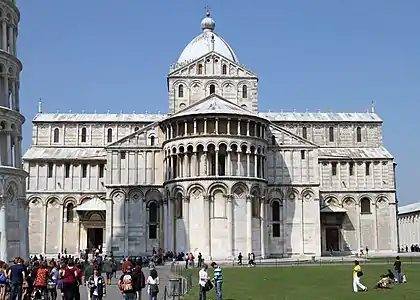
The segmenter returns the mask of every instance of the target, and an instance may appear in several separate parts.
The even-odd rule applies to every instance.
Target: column
[[[162,198],[159,202],[159,242],[159,247],[164,247],[165,239],[164,235],[166,230],[165,231],[164,222],[165,218],[164,211],[164,201]]]
[[[254,155],[254,177],[258,177],[258,156],[256,152]]]
[[[134,175],[134,181],[135,185],[139,185],[138,176],[138,172],[139,168],[138,161],[139,151],[135,151],[134,154],[134,166],[135,170]],[[129,174],[131,173],[129,172],[128,172]],[[166,177],[166,172],[165,175]]]
[[[176,250],[176,242],[175,233],[176,235],[175,227],[174,208],[174,198],[170,198],[169,201],[168,211],[169,210],[168,216],[169,214],[171,238],[170,240],[171,242],[171,250],[174,251]]]
[[[209,196],[204,196],[204,229],[203,238],[205,242],[205,244],[204,242],[205,247],[203,255],[204,257],[206,249],[207,251],[208,256],[206,260],[211,260],[210,238],[210,213]]]
[[[43,204],[43,237],[42,252],[45,257],[46,252],[46,248],[47,230],[47,204]]]
[[[228,258],[234,258],[234,252],[233,247],[234,249],[233,240],[234,225],[233,222],[233,196],[231,195],[226,195],[227,201],[227,209],[226,213],[227,213],[227,223],[228,230],[227,234],[228,240]]]
[[[14,41],[13,36],[14,36],[13,31],[13,27],[11,25],[8,27],[9,33],[9,50],[8,52],[12,54],[13,54],[14,45],[13,44]]]
[[[207,119],[204,119],[204,134],[207,134]]]
[[[247,242],[246,244],[247,254],[253,252],[252,247],[252,200],[251,196],[247,196],[246,201],[246,230]]]
[[[7,25],[5,21],[3,21],[2,24],[2,49],[5,51],[7,51]]]
[[[121,181],[121,152],[118,152],[117,159],[117,171],[116,169],[118,183],[122,182]]]
[[[207,155],[207,151],[205,151],[203,152],[204,166],[204,175],[207,176],[208,174],[208,164]]]
[[[19,137],[15,136],[14,139],[14,161],[13,163],[15,168],[21,168],[22,162],[20,156],[19,150],[19,146],[20,142],[19,141]]]
[[[240,125],[241,121],[242,120],[238,119],[237,126],[237,135],[241,135],[240,128],[242,127]]]
[[[187,136],[188,132],[188,124],[186,120],[184,123],[184,136]]]
[[[6,131],[6,166],[11,166],[12,164],[12,157],[11,150],[12,152],[11,137],[11,131]]]
[[[231,152],[229,149],[227,152],[226,170],[226,174],[227,176],[231,176]]]
[[[163,221],[164,231],[164,239],[163,248],[164,252],[168,250],[169,248],[169,242],[168,244],[169,239],[168,232],[169,234],[168,211],[168,198],[165,198],[163,202],[163,213],[164,217]]]
[[[4,79],[3,77],[4,83],[4,98],[5,98],[7,102],[7,107],[9,104],[9,84],[8,75],[8,71],[6,68],[4,71]]]
[[[266,256],[266,203],[265,205],[266,200],[265,197],[262,197],[260,203],[260,237],[261,253],[261,257],[264,259]]]
[[[183,209],[184,215],[184,220],[186,237],[186,250],[189,252],[191,250],[190,247],[190,225],[189,227],[190,219],[189,213],[190,209],[190,198],[191,197],[188,196],[184,197],[184,211]]]
[[[154,151],[151,152],[152,158],[151,156],[152,161],[151,164],[152,168],[151,173],[152,181],[151,179],[151,184],[155,184],[156,180],[156,174],[155,176],[156,170],[155,158],[156,152]],[[127,165],[127,170],[128,168],[128,164]],[[126,172],[129,173],[129,172],[130,171]],[[126,161],[128,162],[128,160]]]
[[[197,123],[196,119],[193,120],[194,124],[193,126],[194,134],[195,136],[197,133]]]
[[[106,241],[106,247],[105,252],[109,255],[112,250],[113,229],[113,203],[112,199],[106,199],[105,204],[106,202],[106,216],[105,220],[106,224],[105,233],[106,238],[105,243]]]
[[[25,202],[24,208],[25,214],[24,218],[25,224],[24,231],[25,249],[25,254],[27,255],[24,257],[29,259],[30,254],[29,241],[29,205],[25,197],[24,199],[24,204]]]
[[[7,242],[8,241],[7,236],[7,219],[6,204],[6,200],[1,194],[0,199],[0,247],[1,245],[0,252],[0,259],[6,262],[9,262]]]
[[[236,176],[240,176],[242,175],[241,168],[242,168],[241,165],[241,153],[240,149],[237,149],[236,151],[238,163],[238,167],[236,169]]]
[[[246,162],[247,160],[246,165],[247,165],[246,168],[246,177],[250,177],[250,153],[248,151],[250,150],[247,150],[246,154],[245,152],[246,158]]]
[[[63,238],[64,220],[64,204],[63,204],[61,205],[60,206],[60,215],[59,232],[59,247],[58,251],[61,253],[63,253]],[[76,249],[79,250],[81,249]]]
[[[218,134],[219,134],[219,129],[218,131],[219,127],[219,120],[217,117],[215,120],[215,133]]]
[[[231,120],[232,119],[228,118],[227,125],[227,135],[230,135],[230,130]]]
[[[183,177],[190,177],[191,174],[190,173],[189,162],[190,158],[188,154],[186,152],[184,155],[184,165],[183,169],[184,167]]]
[[[17,110],[18,104],[17,106],[16,95],[16,81],[14,80],[11,85],[12,98],[12,102],[11,109],[16,110]]]
[[[250,121],[247,121],[247,134],[245,135],[250,136]]]
[[[218,153],[219,155],[219,150],[216,150],[215,153],[215,175],[218,176],[219,176],[219,160]]]
[[[129,227],[128,222],[129,204],[129,200],[127,197],[124,202],[124,250],[125,256],[128,256],[129,254],[128,245]]]

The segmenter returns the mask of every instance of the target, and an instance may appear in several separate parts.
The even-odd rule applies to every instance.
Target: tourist
[[[63,285],[62,292],[64,295],[64,300],[72,300],[76,298],[77,297],[79,288],[78,279],[79,274],[74,262],[72,259],[70,259],[67,266],[61,272],[61,277],[63,281]]]
[[[22,296],[23,284],[25,280],[26,276],[26,268],[23,264],[23,260],[20,258],[15,258],[14,263],[10,268],[8,272],[8,277],[11,289],[10,296],[10,300],[15,300],[17,296],[17,300],[22,300]]]
[[[123,300],[135,300],[136,296],[135,284],[135,279],[133,273],[132,275],[131,265],[128,265],[125,270],[124,274],[122,274],[119,280],[118,285],[123,295]]]
[[[87,280],[93,275],[94,271],[93,266],[94,264],[93,260],[89,260],[89,261],[88,265],[86,265],[83,271],[83,275],[82,278],[83,282],[86,287],[88,298],[88,300],[91,300],[90,295],[90,289],[87,284]]]
[[[222,300],[222,287],[223,279],[222,270],[219,265],[217,265],[214,261],[213,263],[212,261],[211,266],[214,270],[214,279],[216,290],[216,300]]]
[[[88,282],[87,285],[89,288],[89,295],[92,300],[102,300],[103,298],[106,294],[106,284],[105,280],[101,275],[99,271],[99,266],[95,264],[93,275],[92,275],[88,278]]]
[[[211,282],[207,272],[208,268],[207,264],[203,264],[203,266],[201,270],[199,272],[199,300],[206,300],[207,291],[208,291],[211,289],[209,283],[211,284]]]
[[[157,300],[157,298],[159,291],[159,279],[157,271],[155,269],[151,269],[153,270],[150,270],[150,274],[148,278],[147,279],[146,284],[148,287],[149,300]]]
[[[135,275],[134,282],[135,280],[134,285],[136,291],[137,299],[137,300],[141,300],[141,293],[143,288],[145,288],[145,278],[144,274],[141,269],[141,264],[135,267],[134,272]]]
[[[394,274],[393,273],[389,268],[388,271],[386,274],[381,275],[381,279],[376,283],[375,288],[378,289],[388,289],[392,287],[392,284],[395,278]]]
[[[48,277],[49,273],[48,266],[46,261],[42,261],[37,271],[35,280],[34,285],[37,294],[40,296],[39,298],[40,300],[42,295],[42,299],[47,299],[48,295],[47,284],[48,286]]]
[[[0,300],[6,300],[6,292],[8,283],[6,269],[7,271],[7,265],[4,261],[0,262]]]
[[[401,261],[399,256],[397,256],[395,261],[394,263],[394,267],[396,274],[396,282],[401,283],[403,282],[402,267]]]
[[[51,269],[49,278],[50,277],[51,279],[48,285],[48,289],[50,296],[51,300],[56,300],[58,295],[57,294],[57,285],[59,277],[59,271],[55,262],[56,261],[51,261],[50,264]]]
[[[106,274],[106,283],[107,285],[111,285],[111,281],[113,272],[113,267],[111,259],[106,257],[104,260],[103,265],[103,270]]]
[[[359,261],[356,260],[354,264],[355,264],[354,268],[353,269],[353,288],[354,292],[358,292],[359,288],[360,289],[363,291],[367,291],[367,287],[363,285],[360,281],[360,279],[363,275],[363,274]]]

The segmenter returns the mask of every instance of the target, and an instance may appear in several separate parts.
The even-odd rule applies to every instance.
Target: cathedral
[[[395,165],[393,157],[382,144],[382,119],[373,111],[357,113],[287,112],[258,112],[258,76],[240,62],[233,49],[215,30],[215,22],[208,12],[201,24],[201,32],[185,46],[176,63],[171,65],[167,78],[169,105],[167,114],[100,114],[44,113],[41,108],[33,120],[32,143],[23,158],[27,179],[27,200],[29,207],[29,241],[31,254],[55,255],[65,250],[70,254],[77,254],[81,250],[102,247],[103,251],[117,256],[150,254],[156,248],[166,251],[202,253],[205,259],[225,260],[252,252],[261,258],[317,256],[333,253],[345,255],[359,252],[361,248],[368,247],[370,252],[388,252],[397,250]]]

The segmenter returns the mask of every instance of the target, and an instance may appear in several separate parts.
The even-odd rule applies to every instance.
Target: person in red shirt
[[[35,293],[39,293],[43,295],[44,299],[47,299],[48,295],[47,285],[48,281],[48,275],[49,273],[47,264],[46,260],[40,264],[36,274],[36,278],[34,284],[35,289]]]

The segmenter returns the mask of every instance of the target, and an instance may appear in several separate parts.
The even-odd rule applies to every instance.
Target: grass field
[[[281,299],[294,300],[311,300],[324,299],[337,300],[358,299],[362,298],[371,300],[380,299],[384,300],[391,299],[420,299],[420,264],[402,265],[408,280],[408,284],[394,285],[394,289],[374,291],[373,287],[379,278],[380,274],[384,273],[392,266],[384,265],[362,265],[364,273],[361,282],[369,288],[368,292],[355,294],[352,290],[352,265],[300,267],[285,267],[227,268],[223,269],[224,282],[223,287],[223,300],[242,300],[246,299],[259,300]],[[193,277],[194,289],[182,299],[190,300],[199,298],[197,284],[198,270],[194,270]],[[208,293],[207,300],[216,299],[214,289]],[[213,273],[211,269],[208,274],[212,277]]]

